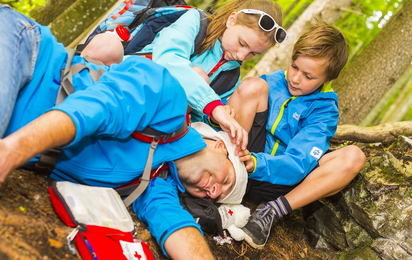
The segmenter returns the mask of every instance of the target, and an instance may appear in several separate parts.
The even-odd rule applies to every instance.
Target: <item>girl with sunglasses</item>
[[[263,52],[276,43],[280,44],[286,40],[288,33],[281,27],[282,19],[281,7],[270,0],[231,0],[222,6],[218,7],[213,14],[205,18],[209,20],[205,37],[196,56],[192,57],[195,47],[195,40],[201,27],[200,14],[196,9],[189,10],[168,27],[159,32],[153,42],[142,49],[141,53],[152,53],[152,60],[168,69],[171,74],[177,79],[186,91],[192,121],[202,121],[204,113],[210,118],[232,137],[232,142],[238,144],[238,149],[245,149],[248,141],[247,133],[232,116],[229,107],[224,107],[221,101],[228,98],[240,83],[239,67],[243,61]],[[88,44],[88,53],[82,53],[82,57],[87,55],[94,59],[103,60],[103,49],[110,49],[108,40],[102,40],[100,45],[105,46],[96,48],[97,52],[90,51],[98,36],[107,38],[116,36],[102,34],[97,36]],[[223,80],[218,76],[225,77],[229,74],[221,75],[225,71],[232,71],[231,76],[227,77],[219,90],[212,88],[215,80]],[[207,75],[208,80],[204,81],[205,77],[200,75]],[[117,44],[117,49],[122,48]]]
[[[185,90],[189,103],[192,121],[201,121],[204,113],[215,120],[232,138],[232,142],[237,144],[238,148],[245,149],[247,144],[247,133],[236,121],[224,107],[221,101],[228,98],[240,83],[240,75],[235,77],[232,84],[226,84],[226,89],[218,95],[210,86],[222,71],[227,71],[239,68],[242,62],[258,54],[262,53],[275,44],[284,42],[287,37],[286,31],[281,27],[282,21],[281,7],[269,0],[231,0],[219,8],[210,16],[205,38],[201,44],[199,54],[191,58],[194,48],[194,43],[200,27],[200,19],[198,10],[190,10],[168,27],[159,32],[154,41],[143,49],[142,52],[152,52],[152,60],[167,68],[174,77],[176,77]],[[209,77],[210,84],[205,81],[192,67],[202,68]]]

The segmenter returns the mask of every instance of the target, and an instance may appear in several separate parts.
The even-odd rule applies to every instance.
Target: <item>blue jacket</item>
[[[329,142],[335,133],[337,127],[339,115],[338,106],[338,98],[336,93],[331,87],[327,85],[309,95],[303,96],[291,96],[288,90],[287,82],[285,78],[285,72],[281,71],[277,71],[270,74],[261,76],[262,79],[266,80],[269,86],[269,110],[268,121],[266,127],[266,141],[264,153],[252,153],[254,157],[256,166],[254,172],[248,177],[262,181],[267,181],[273,184],[288,185],[293,185],[298,183],[302,180],[313,170],[321,156],[329,149]]]
[[[183,14],[178,20],[159,32],[153,42],[145,47],[141,52],[153,52],[153,61],[168,69],[173,76],[180,82],[186,93],[189,104],[198,114],[202,114],[206,105],[213,101],[228,98],[233,92],[235,88],[219,97],[209,85],[191,68],[195,66],[201,67],[207,74],[212,70],[222,57],[223,53],[220,40],[216,40],[215,44],[212,50],[205,51],[202,55],[189,58],[194,51],[195,36],[197,36],[200,26],[200,16],[198,11],[192,9]],[[211,82],[218,76],[219,72],[233,69],[240,66],[239,61],[228,61],[209,77]],[[240,77],[236,85],[240,84]]]
[[[56,41],[47,27],[41,26],[41,38],[40,51],[32,81],[20,91],[5,137],[49,110],[60,110],[70,116],[76,126],[76,134],[74,140],[64,148],[51,177],[57,180],[66,180],[91,185],[110,187],[116,187],[142,176],[150,145],[129,137],[134,130],[140,131],[149,126],[156,130],[167,133],[175,132],[185,121],[187,102],[184,90],[166,69],[145,58],[131,57],[118,65],[102,66],[106,71],[97,83],[93,82],[87,69],[73,76],[73,84],[76,90],[59,105],[54,106],[60,82],[60,70],[64,67],[67,60],[67,53],[62,45]],[[158,146],[154,154],[152,168],[157,168],[162,161],[170,164],[172,173],[166,180],[159,178],[151,181],[148,189],[131,205],[140,218],[147,223],[150,231],[161,247],[170,234],[183,227],[192,226],[201,229],[191,215],[180,206],[177,189],[184,190],[178,178],[173,161],[203,149],[207,145],[195,130],[190,128],[189,132],[182,138],[176,141]],[[96,65],[85,62],[83,58],[76,56],[71,64],[82,63],[97,69]]]

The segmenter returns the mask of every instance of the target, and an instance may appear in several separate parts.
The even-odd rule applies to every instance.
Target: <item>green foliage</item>
[[[350,54],[350,59],[347,65],[349,64],[352,58],[360,53],[380,31],[382,28],[395,13],[403,7],[404,0],[354,0],[354,4],[352,8],[345,13],[335,24],[338,27],[342,30],[349,42]]]
[[[275,0],[277,1],[271,0],[278,4],[282,7],[283,16],[283,28],[288,29],[293,23],[305,10],[314,0]],[[248,72],[255,66],[264,55],[266,53],[262,53],[264,54],[257,55],[250,59],[244,61],[241,67],[241,78],[245,77]]]
[[[410,109],[409,109],[407,113],[403,119],[403,121],[412,121],[412,108]]]
[[[8,3],[12,8],[19,12],[25,14],[23,15],[29,16],[29,12],[35,8],[37,6],[43,6],[47,3],[46,2],[45,0],[2,0],[2,2]]]
[[[354,0],[353,6],[348,10],[344,14],[335,24],[345,35],[348,40],[350,52],[350,58],[347,65],[348,66],[353,58],[357,55],[369,44],[391,17],[401,9],[405,0]],[[286,29],[290,27],[293,23],[305,10],[314,0],[277,0],[275,2],[281,5],[284,15],[283,24]],[[255,66],[263,55],[258,55],[247,61],[242,66],[241,71],[241,75],[244,76]]]
[[[276,1],[282,8],[283,16],[284,14],[283,21],[283,27],[286,29],[290,28],[290,27],[306,9],[309,5],[313,3],[314,0],[280,0],[281,1]]]
[[[372,122],[372,124],[370,126],[378,125],[388,111],[391,106],[397,99],[402,90],[403,89],[400,89],[393,95],[389,101],[382,110],[376,117]]]

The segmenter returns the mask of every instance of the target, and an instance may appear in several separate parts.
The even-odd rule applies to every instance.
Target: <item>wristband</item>
[[[212,112],[216,107],[222,105],[223,107],[223,103],[219,100],[216,100],[211,102],[204,108],[203,112],[211,118],[213,118],[212,113]]]

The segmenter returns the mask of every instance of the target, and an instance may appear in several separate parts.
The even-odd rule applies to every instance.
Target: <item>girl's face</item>
[[[221,40],[223,50],[226,52],[224,58],[229,61],[234,60],[243,61],[252,57],[257,54],[260,54],[267,50],[271,45],[271,42],[266,39],[263,32],[257,27],[259,31],[240,25],[236,24],[237,15],[234,11],[229,17],[226,24],[227,28],[223,34]]]

